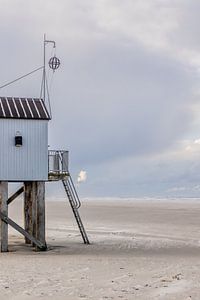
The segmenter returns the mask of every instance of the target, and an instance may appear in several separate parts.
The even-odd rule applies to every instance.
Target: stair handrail
[[[74,193],[72,186],[70,181],[68,179],[67,184],[67,186],[69,190],[70,194],[70,198],[74,207],[77,209],[79,208],[79,204]]]
[[[81,206],[81,202],[78,195],[74,184],[71,176],[69,172],[69,183],[72,188],[71,190],[74,196],[74,198],[76,202],[76,207],[78,210]]]

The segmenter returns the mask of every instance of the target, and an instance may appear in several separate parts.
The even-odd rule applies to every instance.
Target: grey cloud
[[[104,196],[106,191],[106,196],[118,197],[116,196],[125,197],[132,197],[130,196],[138,197],[143,196],[150,197],[159,196],[166,197],[179,196],[184,197],[192,196],[197,197],[199,194],[199,189],[194,187],[199,186],[200,177],[199,172],[200,163],[196,159],[188,157],[186,159],[179,154],[175,156],[167,152],[166,155],[149,157],[131,157],[124,159],[125,158],[111,162],[88,167],[88,179],[86,184],[80,187],[80,191],[83,196],[89,195],[94,197],[95,195]]]
[[[189,50],[193,52],[198,51],[199,51],[200,45],[200,41],[198,37],[200,33],[200,20],[199,18],[200,2],[195,0],[193,1],[184,1],[182,5],[178,7],[179,17],[179,26],[172,31],[169,35],[170,41],[177,46],[182,50]]]
[[[159,33],[155,37],[155,42],[159,42],[158,38],[163,36],[170,44],[173,55],[167,51],[153,48],[142,42],[131,33],[132,25],[138,37],[141,29],[145,32],[148,28],[141,28],[142,21],[138,19],[139,25],[133,22],[132,12],[137,16],[137,8],[132,1],[110,1],[109,11],[107,16],[107,1],[23,1],[1,1],[1,26],[0,30],[1,42],[1,63],[0,82],[3,83],[29,71],[42,64],[42,45],[43,33],[46,31],[48,38],[57,40],[57,54],[61,60],[61,68],[55,73],[53,86],[51,91],[53,118],[50,124],[49,141],[52,148],[68,148],[71,153],[71,167],[75,177],[82,167],[88,171],[88,181],[81,188],[83,193],[101,195],[118,193],[122,195],[157,193],[173,188],[173,181],[176,186],[198,181],[198,163],[187,164],[184,160],[178,163],[171,158],[165,163],[162,159],[152,160],[154,154],[166,152],[173,147],[176,141],[189,134],[194,118],[190,108],[196,100],[192,93],[196,87],[198,77],[187,61],[181,64],[178,55],[180,49],[197,50],[199,46],[198,31],[198,2],[176,1],[165,1],[165,5],[157,5],[153,15],[158,15],[162,7],[162,13],[159,17],[164,29],[159,27]],[[41,79],[41,73],[2,91],[2,95],[15,96],[39,96]],[[111,19],[116,20],[112,14],[112,5],[123,5],[122,24],[127,14],[127,23],[122,30],[130,29],[127,35],[116,28],[109,27]],[[175,6],[180,25],[170,27],[176,14],[166,23],[161,21],[165,16],[165,10]],[[143,4],[148,2],[137,1],[142,18],[144,16]],[[148,13],[148,21],[145,26],[151,23],[151,17]],[[158,23],[154,23],[152,29],[156,30]],[[165,24],[168,26],[165,33]]]
[[[64,61],[66,67],[58,88],[60,94],[54,106],[54,115],[61,132],[61,136],[66,136],[66,145],[71,148],[79,163],[84,161],[89,163],[112,159],[120,156],[146,154],[164,150],[186,131],[191,120],[192,116],[189,108],[192,102],[192,91],[191,87],[194,77],[180,63],[161,55],[150,53],[138,45],[132,46],[123,45],[120,41],[111,42],[107,40],[102,43],[93,44],[84,57],[78,58],[71,53],[68,61]],[[60,96],[66,95],[64,99]]]

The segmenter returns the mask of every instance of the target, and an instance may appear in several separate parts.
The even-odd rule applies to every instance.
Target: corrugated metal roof
[[[31,98],[1,97],[0,98],[0,118],[4,118],[25,119],[34,119],[49,120],[50,116],[46,108],[44,101],[41,99]]]

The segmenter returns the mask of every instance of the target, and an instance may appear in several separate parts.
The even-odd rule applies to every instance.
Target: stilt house
[[[38,250],[47,250],[45,234],[45,181],[62,180],[67,196],[84,242],[88,245],[89,241],[79,214],[78,209],[81,205],[68,169],[68,151],[54,150],[48,150],[48,124],[50,117],[44,102],[42,99],[28,98],[18,98],[0,97],[0,206],[1,240],[1,252],[8,252],[8,224],[24,235],[26,244],[30,244]],[[24,193],[24,229],[8,217],[8,206],[20,193]],[[12,196],[8,197],[8,182],[23,182],[22,187],[18,190]]]

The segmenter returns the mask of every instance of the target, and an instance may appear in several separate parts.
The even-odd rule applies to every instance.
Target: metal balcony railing
[[[69,175],[68,168],[68,159],[69,155],[68,151],[64,150],[49,150],[48,153],[48,168],[49,180],[59,180],[64,178]]]

